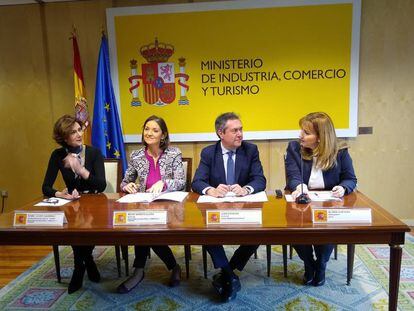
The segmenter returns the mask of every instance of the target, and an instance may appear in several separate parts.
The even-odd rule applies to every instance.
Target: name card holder
[[[129,226],[150,225],[167,224],[167,210],[131,210],[127,211],[113,211],[113,226]]]
[[[316,207],[312,206],[312,222],[315,223],[371,223],[372,219],[371,208],[357,207],[327,208]]]
[[[44,226],[63,227],[63,224],[67,222],[65,215],[63,211],[48,212],[40,211],[15,211],[13,225],[16,227]]]
[[[235,209],[233,210],[206,210],[206,219],[207,225],[220,224],[262,224],[262,209]]]

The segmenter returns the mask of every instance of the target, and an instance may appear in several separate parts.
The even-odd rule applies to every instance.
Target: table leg
[[[115,245],[116,264],[117,264],[118,277],[121,277],[121,262],[120,251],[120,247],[119,245]]]
[[[57,245],[53,245],[53,249],[54,257],[56,272],[58,283],[61,283],[60,263],[59,250],[59,246]]]
[[[347,244],[347,285],[351,285],[350,284],[353,274],[354,257],[355,251],[355,244]]]
[[[398,295],[399,289],[399,285],[401,265],[402,253],[402,249],[400,245],[390,245],[390,262],[389,285],[389,310],[391,311],[397,310]]]

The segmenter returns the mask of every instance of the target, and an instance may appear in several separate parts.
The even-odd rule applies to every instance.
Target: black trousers
[[[324,245],[293,245],[294,249],[295,249],[299,256],[304,262],[305,266],[309,268],[314,269],[321,271],[325,271],[327,263],[328,262],[334,248],[334,244],[326,244]],[[316,257],[316,261],[314,258],[314,252]]]
[[[215,269],[224,267],[228,265],[234,270],[235,269],[242,271],[247,263],[251,256],[257,249],[260,245],[241,245],[234,253],[229,263],[225,253],[223,245],[209,245],[205,247],[207,251],[210,255],[212,259]]]
[[[150,249],[151,248],[165,264],[168,270],[172,269],[177,265],[176,260],[169,246],[139,246],[135,245],[135,258],[134,262],[133,267],[140,268],[144,268],[147,260]]]
[[[73,252],[74,256],[74,260],[75,268],[77,267],[81,267],[82,266],[89,261],[93,260],[93,258],[92,253],[95,246],[80,246],[72,245]]]

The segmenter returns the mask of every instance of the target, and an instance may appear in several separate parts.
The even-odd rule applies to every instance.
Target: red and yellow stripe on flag
[[[76,35],[74,31],[73,33],[72,39],[73,45],[74,67],[74,81],[75,103],[75,112],[77,119],[81,120],[85,124],[84,139],[85,144],[90,145],[91,141],[90,120],[87,102],[86,98],[86,94],[83,74],[82,70],[80,57],[78,45]]]

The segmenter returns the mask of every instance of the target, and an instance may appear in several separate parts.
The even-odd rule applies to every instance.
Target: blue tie
[[[232,185],[235,184],[235,167],[234,162],[232,157],[234,153],[233,151],[228,151],[227,153],[228,157],[227,162],[227,183],[228,185]]]

